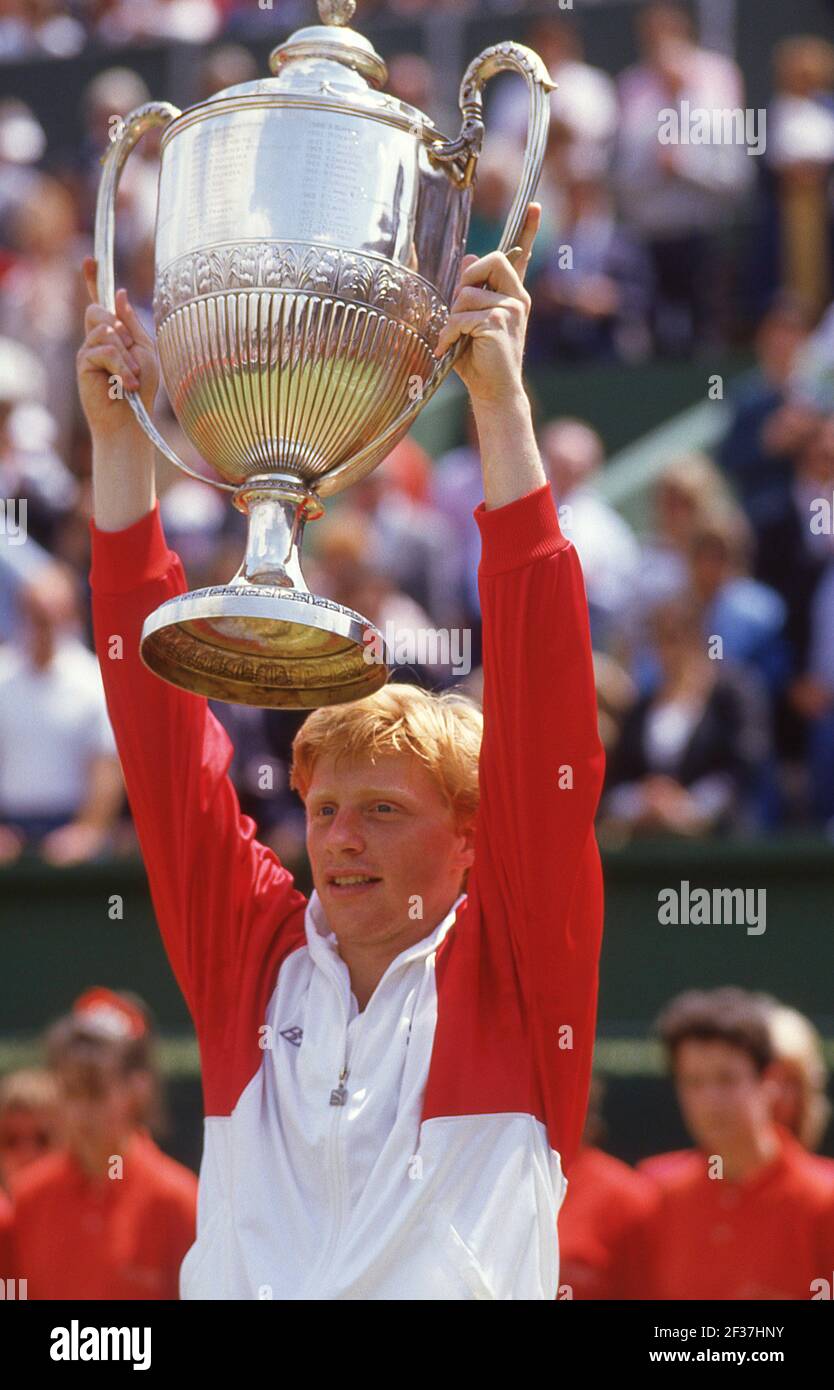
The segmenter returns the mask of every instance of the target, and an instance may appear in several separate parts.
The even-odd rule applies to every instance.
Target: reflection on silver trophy
[[[549,124],[550,75],[534,51],[510,41],[491,46],[472,61],[460,86],[462,125],[457,139],[445,139],[422,111],[383,92],[387,68],[368,40],[349,26],[355,0],[317,0],[321,23],[298,30],[271,52],[269,77],[230,88],[182,112],[168,103],[152,102],[133,111],[103,160],[95,233],[99,299],[115,310],[114,208],[121,171],[135,143],[152,127],[163,126],[156,229],[154,319],[162,374],[176,418],[215,476],[201,479],[227,491],[248,520],[248,548],[231,583],[174,597],[148,617],[141,637],[142,660],[158,675],[186,689],[221,700],[264,706],[309,708],[362,698],[386,682],[387,665],[363,659],[370,641],[382,638],[359,613],[308,591],[299,564],[304,525],[323,513],[322,500],[361,479],[387,456],[449,373],[466,339],[459,340],[438,362],[432,355],[448,313],[468,232],[472,193],[483,137],[482,88],[495,73],[509,69],[525,77],[531,102],[523,175],[498,248],[505,253],[515,244],[540,175]],[[157,431],[137,393],[127,397],[142,426],[166,458],[194,476]]]

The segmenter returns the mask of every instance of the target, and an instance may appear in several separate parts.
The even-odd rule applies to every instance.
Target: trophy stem
[[[294,474],[255,475],[236,488],[233,501],[249,520],[245,560],[231,582],[171,597],[144,620],[140,648],[143,661],[154,673],[182,688],[210,698],[268,708],[309,709],[361,699],[379,689],[388,678],[382,635],[362,615],[332,600],[311,594],[302,575],[299,552],[305,523],[320,516],[324,509],[317,496]]]
[[[300,566],[300,550],[306,523],[321,516],[324,509],[320,501],[300,480],[289,475],[266,475],[252,477],[235,492],[233,503],[248,519],[247,549],[242,564],[230,583],[263,585],[309,592]]]

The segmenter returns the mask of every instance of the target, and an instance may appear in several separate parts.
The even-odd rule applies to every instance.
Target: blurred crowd
[[[727,344],[752,346],[756,367],[729,391],[727,432],[712,452],[669,456],[655,479],[638,535],[597,488],[606,466],[604,443],[589,420],[544,417],[533,397],[541,452],[565,529],[581,555],[589,597],[608,780],[599,816],[609,844],[642,834],[709,835],[834,828],[834,324],[832,270],[834,138],[834,43],[798,35],[775,49],[766,149],[758,158],[734,143],[660,143],[658,111],[744,107],[744,78],[733,60],[700,46],[684,9],[657,2],[635,10],[636,64],[613,76],[586,62],[578,22],[562,14],[515,28],[543,57],[557,82],[540,199],[545,213],[528,278],[533,300],[527,363],[543,373],[611,361],[639,367],[674,358],[708,363]],[[90,451],[74,387],[74,357],[83,337],[82,256],[91,252],[100,159],[114,122],[151,96],[129,58],[144,38],[194,37],[200,13],[200,96],[259,75],[245,42],[276,17],[260,7],[193,0],[101,0],[58,6],[48,0],[2,0],[0,53],[8,63],[42,52],[71,56],[88,40],[125,49],[88,82],[83,103],[85,135],[70,158],[51,150],[34,110],[15,98],[0,102],[0,589],[0,863],[31,851],[58,865],[136,851],[91,642],[88,602]],[[472,670],[435,659],[443,644],[404,643],[426,660],[396,666],[395,676],[440,688],[460,680],[478,698],[480,638],[475,507],[482,498],[477,438],[469,416],[461,444],[436,460],[409,438],[369,478],[334,501],[304,541],[308,587],[364,613],[387,633],[466,632]],[[303,853],[304,814],[287,785],[288,748],[302,715],[213,704],[236,745],[232,774],[244,810],[288,863]],[[158,480],[165,534],[184,560],[190,586],[228,582],[243,557],[243,518],[217,493],[160,462]],[[479,170],[468,249],[481,254],[495,245],[519,179],[526,127],[526,84],[503,76],[489,86],[487,141]],[[124,171],[117,218],[118,277],[151,332],[158,132],[141,141]],[[423,56],[407,50],[391,57],[389,90],[432,113],[435,73]],[[186,462],[200,463],[160,391],[159,426]],[[428,7],[417,0],[385,0],[386,15],[418,15]],[[307,5],[278,5],[283,26],[310,21]]]
[[[816,1153],[828,1124],[827,1073],[821,1039],[805,1016],[770,997],[726,987],[682,994],[668,1004],[657,1026],[691,1147],[644,1156],[634,1168],[606,1152],[603,1078],[595,1078],[582,1147],[567,1173],[568,1191],[559,1219],[561,1300],[830,1299],[834,1251],[834,1160]],[[0,1280],[26,1280],[25,1287],[7,1284],[6,1297],[37,1299],[176,1299],[179,1265],[194,1239],[197,1181],[157,1146],[165,1115],[151,1015],[138,997],[93,987],[45,1035],[45,1066],[8,1073],[0,1082]]]

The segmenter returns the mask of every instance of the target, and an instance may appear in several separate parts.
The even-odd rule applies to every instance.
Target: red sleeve
[[[254,821],[242,814],[228,771],[233,753],[231,741],[203,698],[181,690],[153,675],[139,659],[139,641],[144,618],[163,601],[187,589],[180,558],[166,546],[157,504],[151,512],[124,531],[102,532],[91,521],[92,561],[90,576],[95,643],[125,782],[161,934],[173,969],[193,1017],[201,1048],[207,1113],[226,1113],[260,1060],[257,1029],[283,956],[302,942],[304,899],[274,853],[256,841]]]
[[[587,604],[578,555],[561,533],[550,487],[544,486],[509,505],[488,512],[481,503],[475,514],[483,538],[479,579],[483,616],[484,722],[473,894],[489,930],[507,933],[533,1042],[537,1086],[552,1146],[560,1151],[565,1169],[579,1146],[586,1112],[596,1020],[599,957],[602,931],[602,877],[593,824],[604,775],[604,753],[599,737]]]

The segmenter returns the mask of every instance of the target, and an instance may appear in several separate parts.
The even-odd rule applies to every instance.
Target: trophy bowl
[[[185,472],[228,492],[248,521],[246,556],[231,582],[173,597],[148,616],[141,637],[141,658],[155,674],[190,691],[226,701],[269,707],[311,708],[363,698],[384,684],[389,675],[381,634],[358,613],[308,591],[299,562],[304,525],[322,514],[322,500],[361,479],[388,455],[448,374],[465,342],[459,342],[438,361],[432,356],[448,312],[468,234],[472,192],[483,138],[482,85],[497,72],[510,69],[526,77],[530,99],[529,130],[521,181],[498,249],[505,252],[515,243],[540,175],[549,125],[551,80],[539,56],[515,42],[492,45],[470,64],[460,86],[462,126],[457,139],[446,139],[420,110],[383,92],[387,68],[368,40],[349,26],[355,0],[317,0],[321,23],[297,30],[270,55],[270,77],[231,87],[182,112],[167,102],[149,102],[126,117],[102,160],[95,233],[99,301],[115,311],[114,239],[116,194],[125,159],[146,130],[162,126],[155,242],[154,325],[162,377],[176,420],[214,475],[209,478],[184,465],[158,431],[136,392],[125,394],[137,418],[163,455]]]

